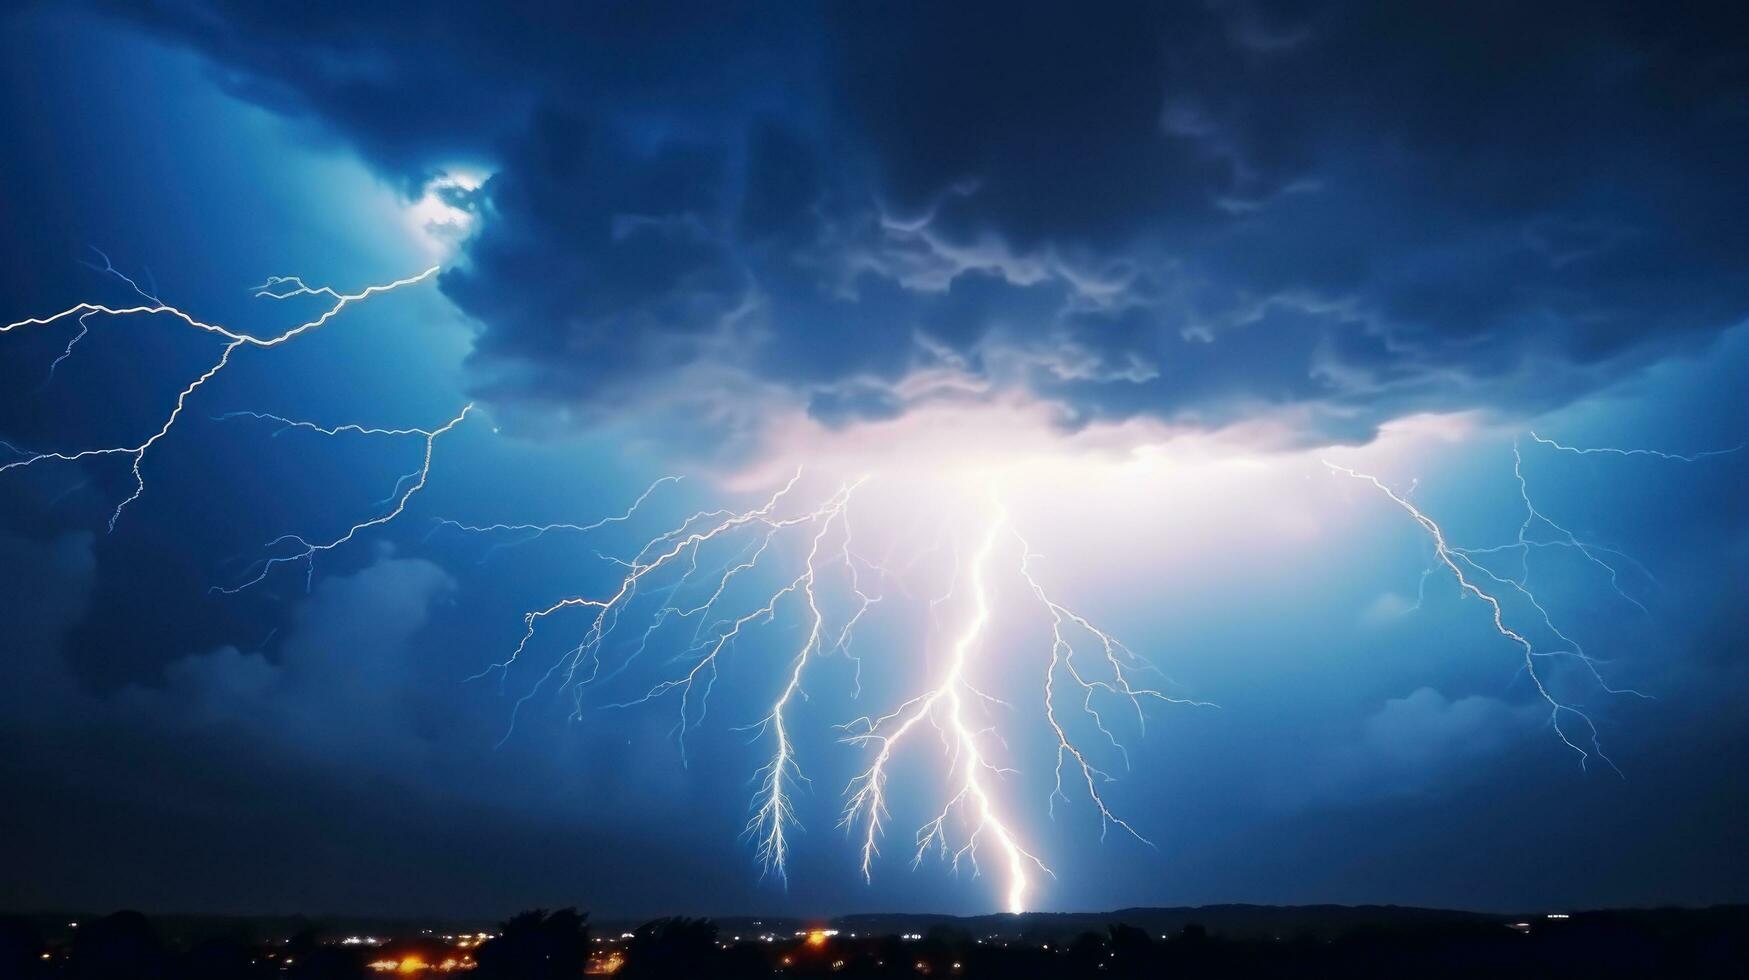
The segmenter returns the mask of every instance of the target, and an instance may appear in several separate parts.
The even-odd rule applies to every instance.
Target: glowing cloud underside
[[[805,779],[797,743],[823,734],[798,730],[794,714],[817,660],[837,655],[855,663],[858,695],[862,669],[854,635],[910,567],[924,562],[947,569],[945,590],[928,598],[930,628],[944,614],[945,657],[883,657],[905,682],[906,695],[884,713],[861,716],[824,735],[867,751],[867,763],[848,784],[840,820],[871,879],[891,815],[890,780],[905,748],[933,737],[940,748],[941,783],[913,840],[913,866],[931,853],[999,880],[1003,907],[1015,913],[1027,909],[1038,874],[1053,875],[1029,837],[1014,796],[1017,764],[997,720],[1020,714],[986,689],[1018,661],[993,647],[998,623],[1019,622],[1019,610],[998,609],[998,583],[1007,583],[1050,625],[1035,641],[1041,656],[1036,727],[1054,748],[1054,784],[1045,806],[1084,796],[1101,818],[1101,835],[1114,826],[1146,844],[1141,833],[1106,803],[1107,758],[1127,767],[1128,753],[1107,718],[1113,709],[1133,714],[1136,731],[1145,731],[1147,703],[1204,704],[1161,692],[1149,664],[1106,631],[1056,598],[1039,559],[991,486],[959,521],[971,543],[936,544],[898,568],[865,552],[854,505],[879,473],[843,482],[806,500],[800,470],[752,508],[698,511],[650,538],[630,557],[610,559],[619,570],[616,584],[595,594],[565,594],[525,614],[521,639],[486,672],[504,675],[535,654],[539,636],[567,625],[574,632],[509,713],[512,732],[521,708],[545,689],[568,692],[580,718],[592,692],[648,663],[652,643],[680,649],[654,663],[659,679],[630,700],[599,700],[597,707],[626,709],[669,701],[684,765],[687,736],[705,719],[724,659],[742,642],[777,643],[759,632],[781,618],[800,624],[770,662],[772,701],[744,730],[764,745],[745,832],[765,873],[787,880],[795,793]],[[1557,695],[1542,664],[1551,657],[1571,661],[1607,693],[1645,695],[1606,684],[1596,660],[1559,627],[1528,584],[1530,552],[1542,548],[1570,549],[1598,568],[1623,600],[1645,610],[1622,586],[1619,571],[1629,556],[1582,540],[1534,506],[1516,443],[1514,469],[1526,514],[1513,541],[1488,548],[1461,548],[1409,497],[1368,473],[1327,461],[1330,470],[1369,485],[1409,516],[1433,544],[1434,567],[1487,607],[1495,633],[1515,647],[1561,741],[1587,763],[1594,758],[1612,766],[1590,715]],[[120,278],[143,302],[119,307],[88,303],[0,327],[0,334],[73,322],[77,330],[49,368],[45,385],[85,336],[91,317],[163,317],[219,340],[214,361],[180,389],[167,413],[144,438],[97,448],[18,453],[0,472],[42,464],[119,457],[131,462],[134,490],[111,513],[110,528],[146,488],[142,467],[150,451],[182,418],[191,399],[244,348],[272,349],[327,324],[349,307],[383,293],[431,280],[437,269],[348,293],[276,275],[256,290],[261,299],[317,298],[327,303],[319,315],[276,332],[257,335],[206,322],[160,300],[104,259],[100,271]],[[398,518],[427,483],[439,441],[469,417],[471,404],[436,426],[391,428],[355,423],[326,425],[258,411],[217,412],[213,419],[260,423],[334,438],[408,440],[423,444],[421,459],[368,514],[334,536],[283,535],[239,582],[214,588],[228,595],[258,584],[282,565],[302,565],[307,582],[318,557]],[[439,523],[452,531],[511,536],[510,545],[558,532],[584,534],[634,520],[657,492],[679,478],[664,476],[616,515],[578,523]],[[1690,463],[1744,448],[1680,455],[1655,451],[1572,447],[1531,433],[1536,443],[1563,453],[1653,457]],[[1489,565],[1511,555],[1518,558],[1515,574]]]

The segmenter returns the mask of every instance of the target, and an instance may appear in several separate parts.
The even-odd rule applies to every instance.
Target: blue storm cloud
[[[647,913],[987,907],[984,883],[895,866],[866,887],[831,831],[848,756],[819,745],[798,877],[787,892],[761,884],[734,839],[759,751],[729,729],[757,716],[759,691],[729,692],[689,770],[679,764],[666,711],[596,713],[568,723],[569,702],[543,691],[499,749],[519,683],[463,682],[513,646],[531,600],[600,589],[642,528],[508,549],[432,530],[434,520],[590,520],[623,510],[660,467],[613,439],[499,440],[485,424],[457,431],[407,518],[320,562],[308,594],[298,570],[240,597],[212,597],[277,534],[344,527],[393,487],[417,447],[308,440],[210,416],[236,409],[426,425],[478,394],[492,423],[576,426],[650,416],[668,444],[693,450],[765,420],[772,391],[834,426],[902,415],[923,400],[1024,393],[1053,403],[1064,426],[1140,416],[1209,426],[1279,415],[1304,442],[1361,439],[1382,421],[1426,409],[1484,409],[1584,441],[1710,450],[1743,438],[1745,137],[1745,15],[1721,5],[1507,4],[798,5],[788,8],[307,3],[297,11],[184,1],[29,10],[0,35],[0,156],[0,292],[19,316],[117,288],[75,262],[88,242],[155,273],[166,297],[233,323],[278,322],[242,288],[273,272],[350,285],[402,275],[418,262],[393,211],[363,208],[375,178],[412,197],[441,169],[492,174],[478,194],[457,196],[479,219],[437,294],[406,292],[298,346],[239,363],[148,466],[149,491],[112,535],[102,522],[130,485],[125,465],[35,469],[0,484],[0,782],[33,787],[30,807],[0,807],[6,890],[39,907],[129,903],[159,909],[501,913],[535,902]],[[1592,703],[1628,779],[1577,773],[1473,603],[1437,580],[1409,615],[1427,545],[1399,513],[1321,483],[1284,488],[1333,527],[1365,524],[1312,555],[1250,545],[1087,597],[1217,711],[1161,713],[1116,792],[1161,848],[1099,847],[1085,808],[1061,811],[1059,908],[1223,901],[1393,901],[1488,907],[1743,899],[1744,719],[1745,453],[1688,469],[1541,454],[1527,464],[1541,501],[1570,525],[1639,557],[1659,581],[1632,583],[1655,617],[1616,602],[1582,564],[1539,555],[1536,578],[1621,678],[1660,697]],[[160,419],[166,392],[211,354],[205,341],[131,322],[102,328],[41,388],[68,331],[13,337],[0,355],[0,436],[31,447],[95,445]],[[1492,544],[1517,514],[1508,447],[1487,435],[1389,475],[1471,544]],[[723,502],[691,479],[656,501],[663,520]],[[868,707],[832,701],[822,682],[809,720],[825,731]],[[686,416],[662,403],[702,397],[749,404]],[[1051,559],[1115,541],[1093,525]],[[1129,537],[1116,545],[1176,558],[1175,543]]]
[[[838,4],[777,11],[627,3],[516,11],[463,4],[309,4],[293,19],[265,7],[191,2],[116,5],[115,14],[207,55],[233,93],[328,129],[411,189],[447,166],[474,165],[494,174],[475,202],[483,220],[442,289],[482,326],[473,361],[478,388],[501,405],[589,420],[662,391],[699,364],[779,386],[828,423],[894,416],[921,399],[1023,389],[1056,404],[1064,424],[1145,416],[1211,426],[1279,412],[1309,441],[1363,439],[1383,420],[1423,410],[1487,409],[1517,418],[1568,403],[1663,355],[1702,347],[1749,312],[1742,163],[1749,141],[1749,65],[1742,11],[1728,5],[1609,3],[1406,5],[1394,3]],[[922,369],[951,370],[972,383],[919,392],[898,382]]]

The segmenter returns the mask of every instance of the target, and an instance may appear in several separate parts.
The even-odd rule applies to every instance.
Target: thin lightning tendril
[[[29,318],[0,326],[0,335],[31,326],[47,326],[69,317],[75,317],[83,330],[90,316],[123,317],[137,315],[165,315],[179,319],[189,327],[221,337],[226,341],[211,366],[180,390],[172,409],[155,431],[139,443],[66,452],[58,451],[41,452],[0,465],[0,473],[52,460],[71,462],[110,456],[130,457],[135,489],[117,505],[107,524],[112,533],[124,509],[143,495],[145,484],[142,468],[147,453],[169,433],[181,416],[190,396],[229,365],[234,354],[242,347],[274,348],[322,326],[348,306],[371,296],[427,280],[438,271],[435,266],[417,275],[384,284],[371,285],[355,293],[341,293],[329,287],[307,288],[294,278],[275,277],[258,289],[256,295],[276,300],[304,294],[323,294],[333,301],[321,314],[280,332],[265,336],[242,332],[197,319],[181,309],[165,304],[139,287],[133,280],[115,271],[105,255],[105,270],[122,278],[150,305],[119,307],[90,303],[77,304],[50,316]],[[275,293],[271,287],[286,282],[298,282],[298,289]],[[59,364],[71,352],[72,343],[55,363]]]
[[[1531,497],[1523,466],[1524,460],[1519,440],[1515,439],[1512,448],[1514,461],[1513,472],[1525,513],[1513,543],[1486,548],[1458,549],[1468,558],[1516,551],[1520,557],[1520,574],[1511,582],[1523,592],[1529,575],[1529,557],[1532,550],[1540,548],[1562,548],[1574,550],[1609,575],[1610,586],[1618,596],[1646,615],[1650,614],[1644,604],[1624,590],[1620,581],[1620,570],[1603,556],[1607,555],[1617,560],[1631,564],[1648,579],[1655,581],[1649,572],[1631,556],[1617,549],[1582,540],[1572,531],[1537,508]],[[1540,525],[1558,535],[1552,539],[1531,537],[1532,531]],[[1537,609],[1547,618],[1547,613],[1538,604]],[[1563,636],[1564,642],[1573,642]]]
[[[685,763],[687,733],[707,717],[710,695],[729,649],[794,606],[805,629],[777,672],[782,685],[761,718],[741,730],[770,743],[770,753],[756,774],[747,834],[764,872],[786,881],[798,790],[806,786],[791,717],[815,661],[840,654],[855,666],[855,695],[861,695],[861,660],[855,651],[855,629],[887,596],[889,550],[878,563],[858,550],[849,506],[868,477],[842,484],[816,506],[795,509],[800,470],[753,509],[698,511],[649,540],[629,558],[601,555],[621,569],[618,586],[601,597],[568,596],[525,615],[524,635],[508,657],[480,673],[509,674],[550,619],[573,609],[588,613],[581,635],[512,709],[508,740],[520,708],[552,679],[574,694],[579,719],[587,686],[623,673],[665,628],[691,620],[685,648],[665,662],[678,671],[631,700],[601,706],[627,709],[677,694],[677,743]],[[1097,697],[1126,698],[1143,726],[1141,700],[1194,704],[1131,681],[1147,664],[1092,623],[1048,596],[1032,567],[1036,556],[996,505],[977,549],[964,556],[945,532],[907,567],[950,550],[950,587],[926,604],[932,624],[962,583],[971,603],[940,681],[887,716],[850,722],[848,742],[879,747],[872,767],[849,788],[845,827],[864,821],[864,873],[869,874],[885,817],[888,765],[905,736],[926,721],[940,735],[946,755],[946,799],[934,818],[917,831],[915,863],[936,846],[956,870],[964,860],[978,876],[980,857],[993,850],[1006,874],[1006,908],[1025,908],[1031,869],[1052,873],[1024,843],[999,799],[999,784],[1015,771],[992,760],[992,743],[1006,748],[996,731],[971,717],[986,706],[1009,707],[976,686],[993,618],[990,576],[997,551],[1014,543],[1020,576],[1054,623],[1043,693],[1056,746],[1056,784],[1048,803],[1066,799],[1062,772],[1078,771],[1102,820],[1145,840],[1107,806],[1099,786],[1111,778],[1073,741],[1055,710],[1059,683],[1071,683],[1085,717],[1127,766],[1125,750],[1100,713]],[[72,462],[101,457],[129,457],[136,487],[110,514],[110,527],[145,490],[142,461],[182,418],[192,396],[246,348],[272,348],[323,326],[353,302],[430,279],[437,269],[347,293],[296,276],[272,276],[253,291],[261,300],[316,296],[328,302],[318,316],[269,335],[233,330],[169,305],[98,253],[100,272],[120,278],[144,303],[131,306],[89,303],[0,326],[0,334],[72,318],[80,327],[49,368],[49,375],[73,353],[97,317],[170,317],[223,341],[216,358],[181,388],[169,413],[142,442],[69,451],[32,451],[0,442],[15,458],[0,465],[0,473],[54,459]],[[297,431],[327,437],[410,437],[424,444],[419,466],[399,477],[376,513],[327,538],[288,533],[263,546],[269,551],[237,585],[212,587],[227,596],[249,589],[286,563],[303,563],[306,588],[313,582],[317,557],[399,517],[428,483],[438,441],[470,415],[471,403],[442,425],[391,427],[355,422],[321,423],[250,409],[213,414],[215,422],[249,420],[274,424],[273,437]],[[659,489],[680,478],[666,476],[653,482],[621,513],[587,523],[436,523],[465,533],[522,535],[518,543],[563,530],[583,534],[632,520]],[[603,671],[606,644],[640,597],[660,602],[630,653]],[[746,581],[755,591],[797,536],[805,545],[797,571],[784,572],[750,611],[726,612]],[[831,608],[822,595],[828,575],[846,584],[848,609]],[[1084,664],[1076,633],[1096,643],[1099,654]],[[705,550],[731,547],[728,558],[705,558]]]
[[[254,412],[230,413],[230,417],[245,416],[275,420],[286,424],[287,428],[302,428],[331,436],[347,433],[391,435],[419,435],[425,440],[421,466],[413,473],[397,482],[395,493],[380,503],[393,502],[393,508],[380,515],[355,523],[339,535],[327,541],[315,542],[296,534],[287,534],[267,543],[264,548],[272,549],[289,542],[297,546],[291,553],[267,558],[258,563],[256,575],[237,585],[227,587],[213,586],[211,592],[231,595],[259,584],[280,564],[303,562],[306,567],[306,589],[312,585],[316,555],[339,547],[349,542],[360,532],[392,522],[405,510],[409,500],[426,487],[430,472],[436,441],[462,422],[474,407],[470,402],[455,416],[440,426],[433,428],[383,429],[350,424],[330,427]]]
[[[1728,448],[1702,451],[1689,454],[1677,454],[1658,450],[1641,448],[1589,447],[1575,447],[1542,437],[1532,430],[1530,434],[1533,440],[1559,451],[1577,455],[1613,455],[1627,457],[1644,456],[1670,461],[1693,463],[1704,459],[1737,453],[1749,447],[1749,442],[1743,442]]]
[[[1015,772],[999,758],[1011,750],[987,715],[1014,707],[979,686],[999,673],[992,657],[996,566],[1012,554],[1014,578],[1050,619],[1041,706],[1056,757],[1048,813],[1083,789],[1099,817],[1102,839],[1113,825],[1146,845],[1151,843],[1107,803],[1108,757],[1127,770],[1131,762],[1111,712],[1145,734],[1148,703],[1211,706],[1168,694],[1141,678],[1154,670],[1146,660],[1046,589],[1032,546],[993,498],[969,550],[946,524],[931,546],[891,573],[891,550],[878,561],[859,551],[851,505],[869,477],[843,483],[822,499],[798,507],[799,471],[751,509],[700,510],[648,539],[630,557],[596,554],[618,569],[618,583],[595,595],[570,595],[524,614],[522,636],[506,658],[476,675],[507,678],[561,613],[583,612],[581,629],[509,711],[508,740],[523,706],[551,683],[574,698],[574,717],[581,718],[587,692],[640,664],[657,636],[676,629],[684,639],[643,694],[599,707],[624,710],[676,696],[675,739],[685,765],[688,734],[706,719],[714,686],[736,644],[794,610],[802,630],[777,661],[775,697],[757,720],[739,729],[770,746],[755,774],[746,830],[763,873],[786,882],[798,793],[806,786],[793,715],[815,662],[840,654],[854,666],[853,698],[861,695],[862,660],[853,647],[855,632],[896,581],[901,598],[924,602],[931,634],[945,610],[961,609],[942,663],[921,665],[924,681],[891,711],[840,725],[843,742],[871,751],[869,765],[848,782],[838,824],[858,839],[861,873],[870,880],[891,813],[887,787],[900,753],[925,726],[939,737],[945,770],[941,806],[915,833],[913,867],[934,850],[956,871],[965,863],[979,877],[988,863],[999,867],[1005,909],[1025,910],[1035,873],[1055,874],[1024,840],[1000,790]],[[1593,758],[1620,772],[1603,749],[1592,717],[1553,693],[1538,664],[1549,657],[1574,659],[1608,694],[1648,695],[1610,685],[1582,644],[1561,629],[1529,584],[1531,552],[1547,548],[1570,550],[1606,573],[1618,597],[1646,611],[1621,583],[1624,564],[1653,579],[1630,555],[1581,538],[1535,505],[1516,439],[1513,471],[1525,512],[1512,541],[1487,548],[1460,548],[1412,499],[1371,475],[1325,460],[1330,470],[1370,484],[1412,517],[1433,543],[1436,561],[1421,576],[1421,589],[1441,568],[1490,609],[1493,630],[1514,645],[1560,740],[1587,766]],[[135,488],[110,514],[109,529],[146,488],[141,468],[149,451],[171,431],[198,390],[225,369],[242,347],[272,348],[320,327],[354,302],[430,279],[438,269],[348,293],[290,276],[271,276],[253,291],[262,300],[326,299],[319,315],[273,334],[246,333],[206,322],[163,302],[94,249],[102,264],[91,267],[123,281],[145,305],[113,306],[90,303],[0,326],[0,334],[73,318],[79,329],[49,366],[45,386],[88,334],[94,317],[169,316],[223,341],[214,362],[181,388],[168,415],[139,443],[72,451],[34,452],[0,441],[16,458],[0,464],[0,473],[46,461],[130,457]],[[350,422],[328,425],[257,411],[224,411],[214,420],[252,420],[325,437],[414,438],[424,445],[418,467],[399,477],[377,513],[326,539],[290,533],[272,541],[246,581],[212,591],[232,595],[262,582],[278,565],[304,563],[307,588],[318,556],[400,517],[430,479],[437,442],[470,416],[471,403],[439,426],[394,428]],[[466,523],[445,518],[432,529],[515,536],[506,548],[559,531],[586,534],[636,520],[658,490],[681,479],[666,475],[652,482],[621,513],[586,523]],[[1560,453],[1650,457],[1688,463],[1741,451],[1745,445],[1684,455],[1653,450],[1572,447],[1530,432],[1531,439]],[[906,571],[945,552],[952,559],[945,592],[920,599],[910,593]],[[1508,603],[1527,605],[1558,649],[1540,649],[1509,611]],[[624,620],[648,613],[626,645],[615,639]],[[1517,555],[1515,575],[1491,569],[1492,558]],[[1071,733],[1078,724],[1098,736],[1089,747]],[[826,592],[841,585],[848,599],[835,605]]]
[[[1453,574],[1463,592],[1481,599],[1490,607],[1494,629],[1521,649],[1525,658],[1521,669],[1532,681],[1540,698],[1550,707],[1551,724],[1562,742],[1579,754],[1582,767],[1595,755],[1619,774],[1620,770],[1601,749],[1597,728],[1588,714],[1554,697],[1536,667],[1538,658],[1561,657],[1577,660],[1604,693],[1650,699],[1650,695],[1635,689],[1615,686],[1604,677],[1598,662],[1579,642],[1555,623],[1553,616],[1529,586],[1529,555],[1538,548],[1570,549],[1607,574],[1611,588],[1622,599],[1649,616],[1646,605],[1623,589],[1618,561],[1629,565],[1654,584],[1657,580],[1641,563],[1621,550],[1584,540],[1536,506],[1529,488],[1520,439],[1514,438],[1512,445],[1514,477],[1525,513],[1512,542],[1491,547],[1465,548],[1450,544],[1442,528],[1404,495],[1392,490],[1376,477],[1324,460],[1329,469],[1373,485],[1408,513],[1427,533],[1435,546],[1435,565],[1422,573],[1416,609],[1420,607],[1428,577],[1442,566]],[[1529,431],[1532,441],[1565,454],[1652,458],[1671,462],[1694,463],[1743,451],[1749,442],[1728,448],[1684,454],[1642,448],[1574,447]],[[1534,610],[1544,629],[1563,645],[1561,649],[1539,650],[1523,633],[1507,624],[1507,615],[1500,597],[1477,583],[1477,577],[1512,593]],[[1489,568],[1481,559],[1506,553],[1519,555],[1518,575],[1503,575]],[[1573,742],[1560,724],[1564,713],[1580,720],[1587,729],[1590,752]],[[1555,536],[1532,536],[1540,526]]]
[[[1470,557],[1465,551],[1450,544],[1442,527],[1412,502],[1374,476],[1325,460],[1324,465],[1333,471],[1370,484],[1408,513],[1427,534],[1434,545],[1436,562],[1452,573],[1462,591],[1483,601],[1489,607],[1494,630],[1522,650],[1524,672],[1530,679],[1538,695],[1549,706],[1551,726],[1562,743],[1579,755],[1582,768],[1595,756],[1620,775],[1620,770],[1602,749],[1596,725],[1586,712],[1556,697],[1550,690],[1537,666],[1538,659],[1552,654],[1538,650],[1528,637],[1508,623],[1506,610],[1500,598],[1475,581],[1479,577],[1510,588],[1527,598],[1548,624],[1548,612],[1522,584],[1493,574]],[[1588,733],[1589,750],[1574,742],[1562,724],[1563,714],[1582,722]],[[1558,652],[1577,657],[1589,666],[1596,676],[1595,664],[1576,644],[1556,629],[1554,634],[1574,649]]]
[[[1133,827],[1110,810],[1098,790],[1098,783],[1110,781],[1113,777],[1089,761],[1087,754],[1073,743],[1055,713],[1054,700],[1055,680],[1064,673],[1081,692],[1080,704],[1083,712],[1129,768],[1128,751],[1108,728],[1093,699],[1100,692],[1121,698],[1134,710],[1138,728],[1145,732],[1144,698],[1174,704],[1214,707],[1211,703],[1170,696],[1154,688],[1133,686],[1131,674],[1152,667],[1119,641],[1081,615],[1060,604],[1046,592],[1033,573],[1031,565],[1038,556],[1017,532],[1022,549],[1021,574],[1039,601],[1046,607],[1052,619],[1051,658],[1045,681],[1045,709],[1048,722],[1057,740],[1056,782],[1050,800],[1053,807],[1057,800],[1069,800],[1063,789],[1063,772],[1072,759],[1090,797],[1101,817],[1101,837],[1111,824],[1119,827],[1143,843],[1154,846]],[[1077,628],[1097,642],[1110,679],[1089,678],[1075,662],[1075,648],[1067,633]]]

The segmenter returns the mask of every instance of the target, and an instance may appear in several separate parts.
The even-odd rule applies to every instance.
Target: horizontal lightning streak
[[[681,482],[682,476],[663,476],[650,484],[622,513],[585,524],[561,522],[541,524],[531,523],[498,523],[482,525],[465,523],[450,519],[439,520],[438,525],[475,533],[486,533],[510,531],[534,532],[536,537],[551,531],[565,531],[588,532],[613,524],[622,523],[631,519],[654,492],[665,484]]]
[[[1611,455],[1627,457],[1645,456],[1666,460],[1693,463],[1705,459],[1737,453],[1749,447],[1749,441],[1728,448],[1702,451],[1689,454],[1680,454],[1645,448],[1576,447],[1543,437],[1533,431],[1529,433],[1533,440],[1556,450],[1577,455]]]

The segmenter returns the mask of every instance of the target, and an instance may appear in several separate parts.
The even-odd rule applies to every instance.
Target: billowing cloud
[[[1372,799],[1425,794],[1449,794],[1462,788],[1505,752],[1523,744],[1529,734],[1548,724],[1547,707],[1536,703],[1512,703],[1479,694],[1452,699],[1433,687],[1421,687],[1402,697],[1390,698],[1364,719],[1356,735],[1323,751],[1316,764],[1301,770],[1298,778],[1282,782],[1277,802],[1296,807],[1314,803],[1350,805]]]
[[[410,640],[426,624],[432,602],[454,586],[448,574],[430,561],[385,556],[354,575],[325,578],[295,612],[290,629],[275,655],[226,647],[169,663],[161,687],[128,689],[120,694],[126,710],[141,712],[157,726],[211,733],[242,734],[263,744],[317,759],[344,759],[348,768],[395,767],[436,749],[419,737],[419,706],[425,699],[418,651]]]
[[[779,17],[701,5],[597,4],[527,17],[438,3],[417,15],[318,3],[296,17],[189,0],[125,8],[122,14],[209,55],[237,94],[338,132],[384,172],[415,189],[442,168],[465,164],[494,174],[470,203],[481,219],[442,288],[482,325],[473,365],[483,395],[531,420],[592,424],[635,408],[714,438],[754,436],[775,417],[804,411],[823,427],[898,416],[921,405],[1025,395],[1048,403],[1061,427],[1138,417],[1207,428],[1265,416],[1287,420],[1299,440],[1363,439],[1384,421],[1423,411],[1537,412],[1566,402],[1668,353],[1702,344],[1749,313],[1742,162],[1749,125],[1749,63],[1740,11],[1705,3],[1653,10],[1637,3],[1406,5],[1384,2],[1035,5],[846,4]]]
[[[0,535],[0,567],[36,569],[0,608],[16,644],[8,661],[9,683],[0,697],[8,722],[33,720],[48,728],[122,722],[149,731],[179,732],[231,739],[241,736],[263,749],[311,759],[339,759],[347,769],[392,768],[435,748],[420,739],[422,706],[429,700],[413,636],[426,625],[432,603],[454,585],[448,574],[429,561],[384,555],[355,574],[324,579],[295,610],[285,637],[268,652],[227,646],[175,660],[164,667],[161,683],[106,691],[79,678],[66,656],[66,634],[88,611],[95,566],[90,533],[76,532],[42,543]]]
[[[1538,705],[1513,706],[1494,698],[1474,695],[1452,700],[1432,688],[1422,687],[1402,698],[1391,699],[1365,722],[1362,743],[1367,754],[1389,767],[1415,773],[1432,767],[1484,758],[1501,750],[1546,717],[1546,711]]]
[[[70,532],[45,542],[0,533],[0,569],[31,569],[33,573],[12,575],[8,587],[0,592],[0,621],[7,623],[6,685],[0,685],[0,706],[7,718],[54,718],[77,689],[76,680],[61,654],[66,635],[88,611],[95,578],[94,534],[87,532]]]

